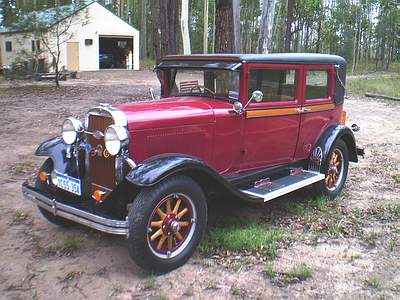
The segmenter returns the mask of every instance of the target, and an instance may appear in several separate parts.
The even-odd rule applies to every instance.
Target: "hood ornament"
[[[93,137],[98,140],[104,138],[104,133],[100,132],[102,131],[96,130],[93,132]]]

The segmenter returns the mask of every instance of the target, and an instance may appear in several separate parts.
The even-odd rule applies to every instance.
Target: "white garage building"
[[[104,68],[118,68],[139,70],[139,31],[117,16],[100,4],[95,1],[88,1],[85,6],[75,11],[73,15],[78,14],[85,14],[85,18],[78,18],[69,29],[73,37],[61,45],[59,67],[65,66],[68,71],[94,71]],[[0,32],[0,61],[2,66],[10,66],[23,52],[27,53],[35,51],[36,47],[41,47],[44,51],[44,46],[27,33],[14,31],[3,28]],[[51,72],[53,59],[50,54],[43,51],[40,58],[44,65],[48,66]]]

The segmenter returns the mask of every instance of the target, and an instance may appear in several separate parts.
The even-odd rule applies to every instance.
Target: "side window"
[[[251,95],[253,91],[258,90],[262,91],[264,96],[263,98],[263,102],[290,101],[294,101],[296,92],[297,72],[293,69],[251,69],[249,79],[249,95]]]
[[[12,42],[10,41],[6,41],[5,44],[5,48],[6,52],[12,52]]]
[[[330,97],[329,96],[329,71],[327,70],[308,70],[307,72],[306,83],[306,100],[318,99],[322,99]]]

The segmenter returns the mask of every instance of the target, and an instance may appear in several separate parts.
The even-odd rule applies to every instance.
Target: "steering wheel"
[[[195,85],[197,86],[193,86],[190,91],[192,93],[194,89],[198,88],[197,89],[201,92],[201,89],[203,89],[203,93],[207,92],[206,91],[212,94],[212,95],[216,95],[215,94],[213,91],[206,87],[201,85]]]

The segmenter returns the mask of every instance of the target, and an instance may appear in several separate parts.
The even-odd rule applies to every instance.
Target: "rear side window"
[[[307,72],[306,85],[306,100],[318,99],[322,99],[330,97],[329,96],[329,74],[328,70],[308,70]]]
[[[263,102],[290,101],[295,101],[296,88],[297,74],[296,70],[288,69],[253,69],[250,71],[249,82],[249,96],[251,96],[252,92],[256,90],[259,90],[263,92]]]

